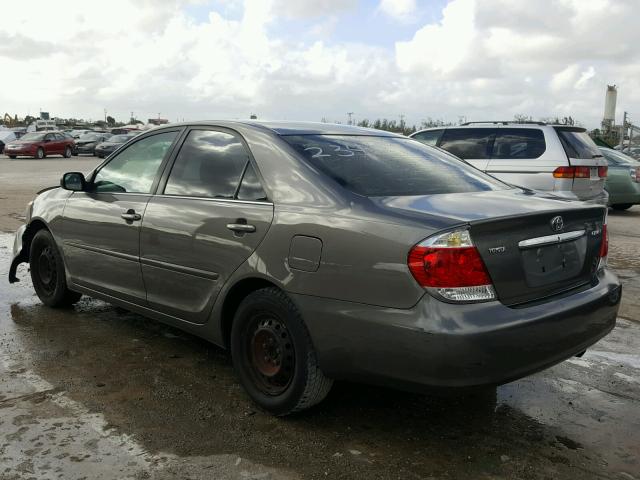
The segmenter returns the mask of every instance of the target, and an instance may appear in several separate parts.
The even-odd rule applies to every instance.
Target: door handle
[[[136,213],[134,209],[130,209],[125,212],[121,214],[121,218],[127,221],[127,222],[138,221],[142,219],[141,215]]]
[[[237,223],[231,223],[226,225],[227,228],[235,232],[247,233],[251,233],[256,231],[256,227],[254,225]]]

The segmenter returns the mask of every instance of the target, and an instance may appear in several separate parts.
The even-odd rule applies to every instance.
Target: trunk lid
[[[463,194],[448,194],[417,197],[396,197],[378,198],[377,203],[385,208],[397,210],[399,214],[417,219],[421,216],[432,225],[444,230],[466,224],[491,277],[498,299],[504,304],[510,306],[537,300],[589,283],[597,271],[600,246],[606,209],[604,207],[563,200],[546,193],[514,189]]]

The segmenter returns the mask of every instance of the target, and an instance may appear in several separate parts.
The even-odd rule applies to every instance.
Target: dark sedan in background
[[[109,138],[101,143],[98,144],[95,148],[95,155],[100,158],[104,158],[108,156],[123,145],[125,143],[135,136],[134,134],[122,134],[118,135],[114,135]]]
[[[88,133],[82,136],[76,140],[76,154],[87,154],[96,155],[96,147],[101,143],[106,141],[113,136],[109,133],[101,133],[95,132],[93,133]]]
[[[87,176],[74,171],[64,174],[60,187],[41,192],[28,207],[26,223],[16,234],[9,280],[15,283],[18,264],[28,261],[35,291],[45,305],[59,307],[76,303],[84,293],[184,329],[231,350],[233,364],[242,385],[257,404],[276,415],[284,415],[308,408],[325,398],[335,379],[347,379],[418,390],[428,387],[467,387],[508,382],[580,354],[614,328],[621,294],[620,282],[607,266],[607,207],[563,200],[548,193],[531,191],[504,184],[439,149],[396,134],[340,125],[295,123],[207,122],[170,125],[140,134]]]

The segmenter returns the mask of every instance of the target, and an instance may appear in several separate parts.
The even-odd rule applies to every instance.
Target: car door
[[[254,251],[266,233],[273,219],[273,206],[263,189],[258,170],[243,139],[232,130],[194,127],[187,134],[169,171],[164,174],[157,194],[150,199],[143,219],[141,235],[141,262],[148,303],[150,307],[190,322],[200,324],[205,323],[220,290],[228,278]]]
[[[59,154],[59,147],[55,134],[51,133],[47,133],[44,138],[43,147],[46,155]]]
[[[489,162],[489,156],[495,132],[495,128],[446,128],[438,144],[439,147],[463,159],[468,163],[481,170],[485,171]]]
[[[98,168],[89,180],[86,191],[73,193],[69,198],[64,209],[62,231],[63,247],[67,270],[74,283],[129,301],[141,304],[147,303],[139,260],[140,227],[147,203],[158,181],[162,165],[166,161],[180,130],[176,129],[145,136],[129,146]]]

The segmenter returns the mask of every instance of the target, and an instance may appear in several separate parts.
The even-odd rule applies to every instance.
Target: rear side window
[[[560,128],[555,128],[558,134],[562,144],[569,158],[582,159],[590,159],[603,156],[597,146],[584,130],[580,129]]]
[[[249,162],[249,154],[241,140],[237,135],[227,132],[212,130],[191,130],[188,135],[176,159],[169,176],[164,193],[168,195],[174,195],[213,198],[236,198],[236,192],[240,189],[243,199],[252,200],[264,199],[265,195],[254,171]],[[245,179],[241,182],[244,174]]]
[[[411,137],[427,145],[436,146],[443,134],[444,130],[431,130],[427,131],[419,132]]]
[[[440,147],[463,159],[489,159],[489,147],[496,129],[488,128],[461,128],[459,129],[448,129],[444,131]]]
[[[320,135],[282,136],[310,165],[350,191],[363,196],[403,196],[469,192],[506,189],[506,185],[449,155],[434,148],[424,145],[409,138],[364,136]]]
[[[546,146],[543,132],[539,129],[509,128],[502,128],[496,130],[493,148],[491,157],[494,159],[534,159],[540,157],[546,149]]]

